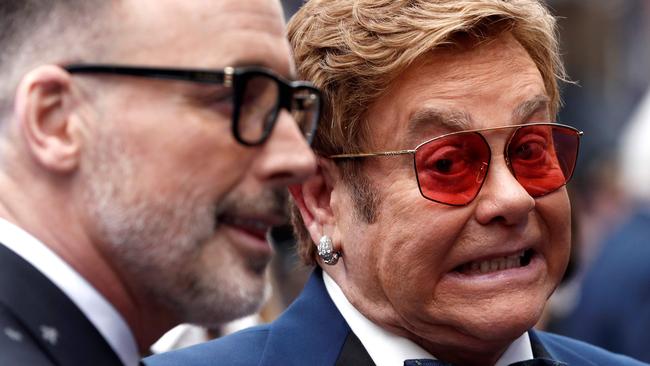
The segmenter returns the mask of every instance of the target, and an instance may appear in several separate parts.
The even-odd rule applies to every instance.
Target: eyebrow
[[[530,118],[534,114],[542,110],[549,111],[550,97],[541,94],[536,96],[529,100],[522,103],[516,107],[513,113],[513,123],[518,124],[524,122]],[[545,122],[544,120],[539,122]]]
[[[228,66],[237,67],[258,67],[267,69],[272,71],[276,74],[283,77],[289,81],[294,81],[298,78],[294,70],[291,70],[286,72],[277,68],[276,66],[273,66],[267,62],[263,62],[257,61],[247,62],[247,60],[239,60]]]
[[[408,136],[419,137],[422,131],[428,127],[433,126],[453,132],[473,129],[472,120],[471,116],[465,112],[447,110],[436,108],[427,107],[414,112],[409,120],[408,129]],[[518,124],[523,122],[542,109],[548,111],[550,100],[548,96],[540,94],[518,105],[513,112],[513,123]]]
[[[411,136],[419,136],[424,129],[433,126],[448,130],[451,132],[471,129],[472,123],[471,116],[464,112],[452,111],[435,108],[431,108],[427,107],[414,112],[409,120],[408,127],[408,134]]]

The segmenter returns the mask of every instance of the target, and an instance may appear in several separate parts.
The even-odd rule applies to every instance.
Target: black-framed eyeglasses
[[[343,159],[412,154],[418,187],[423,197],[432,201],[455,206],[462,206],[471,203],[478,194],[486,178],[491,158],[491,149],[486,139],[480,132],[507,129],[514,129],[505,146],[504,156],[506,163],[514,177],[532,197],[538,197],[554,192],[566,184],[572,178],[578,154],[580,136],[584,133],[570,126],[554,123],[531,123],[461,131],[441,135],[423,142],[413,149],[407,150],[331,155],[330,159]]]
[[[312,141],[320,116],[322,100],[320,91],[307,81],[288,81],[269,70],[261,67],[227,67],[221,70],[160,68],[101,64],[71,64],[62,66],[67,71],[71,73],[124,75],[129,76],[223,85],[233,91],[229,96],[232,100],[232,133],[238,142],[247,146],[255,146],[264,143],[270,135],[282,108],[290,112],[308,143]]]

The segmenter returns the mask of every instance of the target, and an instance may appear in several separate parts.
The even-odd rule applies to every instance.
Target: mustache
[[[252,216],[281,218],[286,221],[288,218],[288,198],[289,196],[287,188],[277,188],[275,189],[268,189],[260,192],[254,195],[235,194],[225,197],[216,208],[217,223],[220,221],[219,218],[225,215],[232,216]]]

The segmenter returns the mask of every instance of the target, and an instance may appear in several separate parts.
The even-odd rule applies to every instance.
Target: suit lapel
[[[375,366],[374,362],[358,338],[353,332],[349,332],[338,359],[337,360],[335,366]]]
[[[535,331],[531,329],[528,333],[530,338],[532,351],[535,358],[543,358],[554,359],[544,346],[542,342],[539,337]]]
[[[270,326],[268,339],[261,359],[260,366],[288,365],[339,366],[374,366],[373,361],[359,340],[350,329],[327,293],[322,278],[322,270],[317,268],[312,275],[301,294],[287,310],[276,320]],[[529,335],[534,356],[552,359],[558,359],[548,351],[538,335],[534,330],[530,330]]]
[[[94,365],[101,366],[122,365],[117,356],[97,330],[67,296],[41,273],[20,257],[4,246],[0,244],[0,302],[26,327],[30,335],[57,365]]]
[[[327,293],[322,278],[322,271],[318,268],[313,273],[301,294],[287,310],[270,326],[268,339],[261,360],[260,366],[289,365],[330,366],[335,364],[340,354],[350,329]]]

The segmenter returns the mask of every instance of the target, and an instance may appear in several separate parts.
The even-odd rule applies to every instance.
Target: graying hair
[[[85,55],[91,55],[97,52],[103,47],[98,36],[110,22],[104,20],[104,12],[115,1],[99,0],[1,0],[0,6],[0,75],[0,119],[4,118],[13,100],[13,93],[22,76],[31,69],[41,64],[62,62],[83,59]]]

